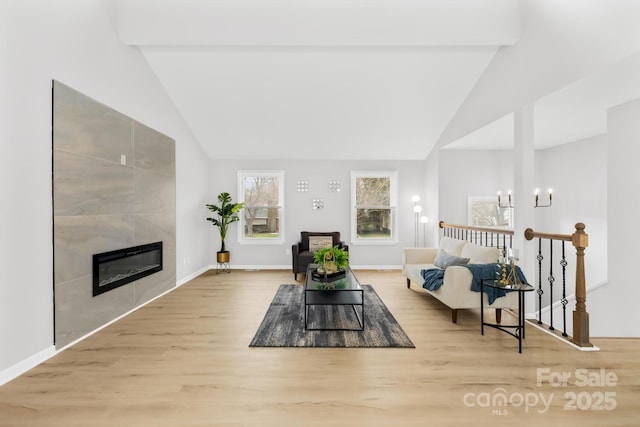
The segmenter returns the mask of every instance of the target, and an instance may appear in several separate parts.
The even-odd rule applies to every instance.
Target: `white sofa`
[[[484,247],[465,240],[460,240],[447,237],[443,237],[440,241],[439,248],[404,248],[403,253],[403,274],[407,280],[407,287],[410,288],[412,282],[428,293],[433,296],[452,309],[452,322],[457,323],[457,309],[465,309],[480,308],[480,293],[471,289],[473,275],[468,268],[458,265],[451,265],[444,270],[444,281],[441,287],[433,291],[428,290],[422,287],[424,280],[421,273],[422,269],[429,269],[438,268],[434,264],[439,249],[445,250],[448,254],[469,259],[469,264],[484,264],[497,262],[500,256],[500,249],[493,247]],[[487,294],[483,292],[484,304],[485,308],[491,308],[496,309],[496,319],[500,323],[501,309],[518,309],[518,292],[509,292],[505,296],[498,298],[490,306]]]

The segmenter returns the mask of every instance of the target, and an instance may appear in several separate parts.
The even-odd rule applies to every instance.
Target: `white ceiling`
[[[509,0],[243,0],[122,0],[118,1],[118,31],[123,43],[138,46],[206,153],[213,159],[249,158],[272,159],[425,159],[499,48],[517,43],[520,33],[520,2]],[[626,71],[607,70],[601,77],[580,82],[537,103],[536,120],[547,132],[536,134],[536,145],[541,148],[603,131],[605,107],[626,97],[640,97],[640,87],[634,87],[631,95],[627,83],[640,71],[637,60],[628,63]],[[453,148],[509,148],[512,142],[512,120],[509,116],[447,146]],[[605,81],[614,76],[620,84],[614,86]]]
[[[425,157],[494,54],[496,48],[354,48],[347,47],[333,48],[183,48],[145,47],[145,56],[196,136],[212,158],[277,158],[419,159]]]
[[[612,65],[591,76],[573,83],[541,99],[534,104],[534,139],[536,149],[543,149],[591,137],[605,133],[607,126],[607,109],[640,97],[640,53]],[[513,127],[513,113],[502,118],[446,146],[447,149],[509,149],[513,147],[514,132]]]

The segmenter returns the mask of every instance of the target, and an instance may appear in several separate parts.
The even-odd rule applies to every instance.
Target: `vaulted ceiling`
[[[214,159],[241,158],[280,159],[425,159],[499,49],[518,42],[521,30],[520,2],[507,0],[127,0],[118,2],[118,29],[121,41],[140,48],[144,56],[207,154]],[[610,103],[615,96],[607,85],[599,96],[592,88],[602,83],[585,81],[582,85],[537,105],[536,115],[549,118],[544,123],[550,136],[536,139],[540,147],[563,143],[577,135],[598,132],[595,116],[602,115],[603,97]],[[511,120],[507,117],[450,145],[461,148],[508,148],[511,140]],[[572,95],[594,93],[589,99],[594,108],[588,109],[568,128],[566,121],[553,120],[559,108],[572,108],[576,117],[576,105],[586,107]]]
[[[570,84],[538,100],[534,105],[534,125],[535,145],[537,149],[543,149],[603,134],[607,128],[607,110],[613,107],[640,97],[640,54],[635,54],[621,61],[616,62],[594,74]],[[509,149],[513,147],[513,114],[509,114],[458,140],[446,147],[450,149]]]

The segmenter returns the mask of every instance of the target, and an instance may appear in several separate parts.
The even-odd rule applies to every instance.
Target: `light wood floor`
[[[0,426],[428,426],[501,425],[538,426],[640,426],[640,340],[592,339],[601,352],[580,352],[532,328],[528,328],[522,355],[517,352],[517,340],[499,331],[489,330],[480,336],[478,311],[461,311],[457,324],[450,323],[450,311],[413,285],[410,291],[398,271],[355,271],[362,283],[372,284],[417,347],[410,349],[251,348],[247,347],[280,283],[293,283],[293,275],[287,271],[233,272],[227,276],[207,273],[72,347],[0,388]],[[578,368],[593,375],[605,374],[618,376],[614,386],[576,386]],[[537,369],[547,369],[551,375],[571,374],[567,386],[552,387],[547,380],[537,385]],[[616,406],[613,410],[569,410],[564,408],[575,394],[575,407]],[[486,401],[503,392],[513,404],[499,407]],[[530,408],[521,405],[522,399],[529,400]],[[545,404],[535,398],[551,402],[545,413]],[[505,313],[503,323],[511,320]]]

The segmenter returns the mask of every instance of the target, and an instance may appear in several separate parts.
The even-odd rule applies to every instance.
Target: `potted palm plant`
[[[225,240],[229,224],[240,220],[238,213],[245,203],[233,203],[230,194],[226,192],[222,192],[218,196],[219,205],[209,204],[206,205],[209,210],[217,215],[214,217],[209,217],[206,219],[219,229],[221,241],[221,247],[217,254],[217,263],[228,263],[230,259],[230,254],[225,247]]]

